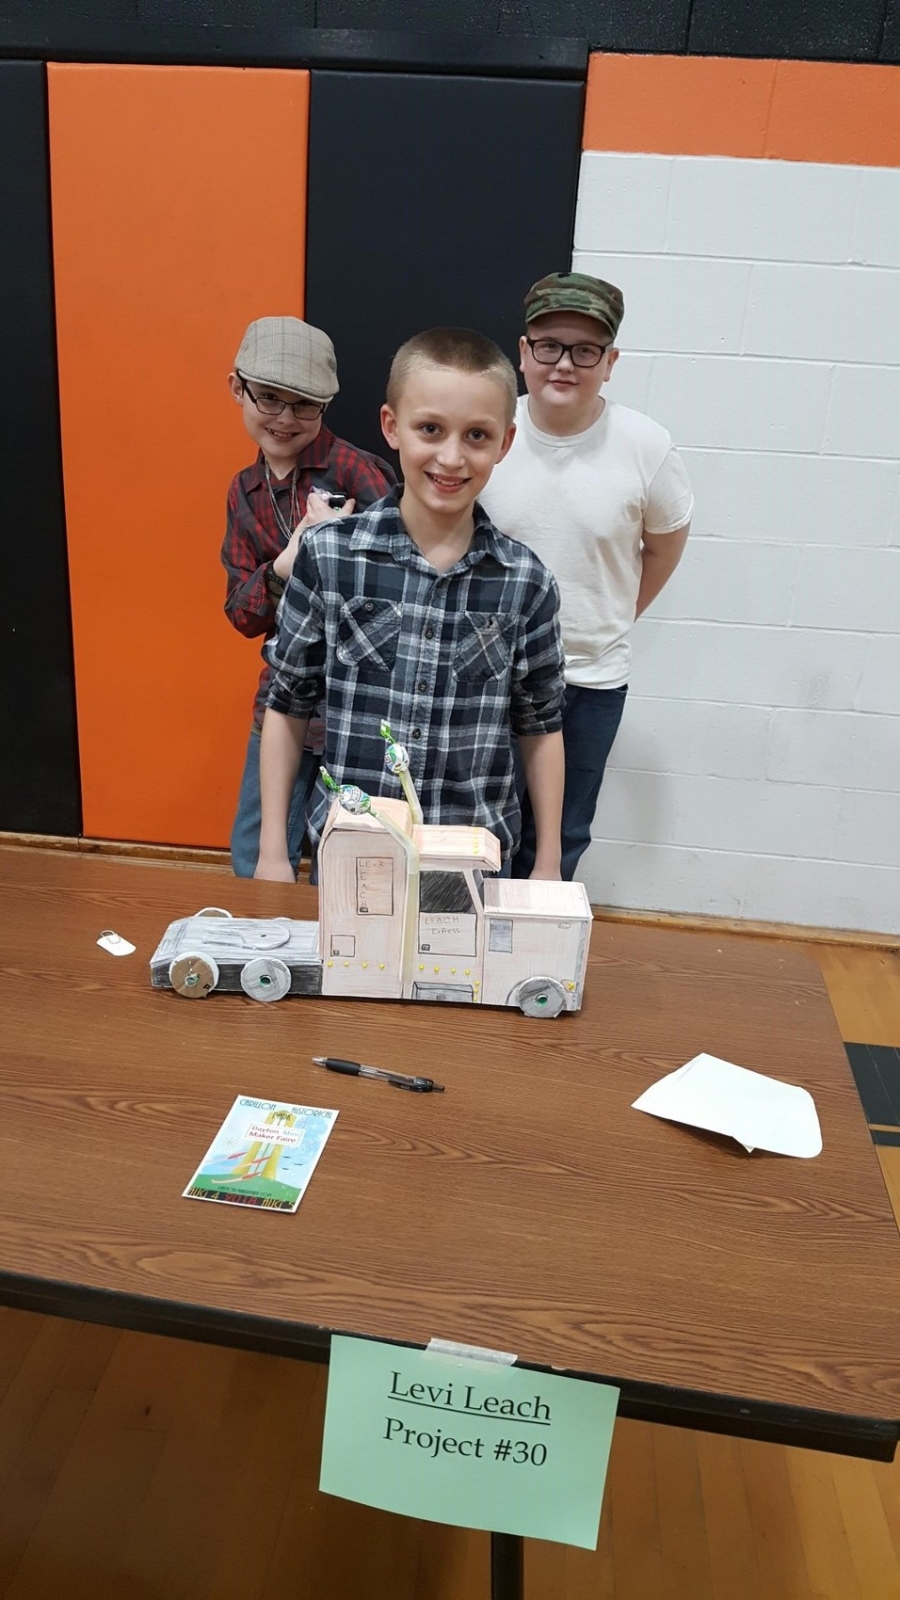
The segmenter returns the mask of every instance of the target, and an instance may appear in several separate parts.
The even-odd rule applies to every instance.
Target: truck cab
[[[323,995],[520,1006],[533,1015],[553,1015],[580,1007],[591,920],[586,892],[581,884],[500,878],[500,847],[494,835],[480,827],[416,824],[407,802],[378,797],[376,814],[351,812],[334,802],[320,842],[320,938]]]

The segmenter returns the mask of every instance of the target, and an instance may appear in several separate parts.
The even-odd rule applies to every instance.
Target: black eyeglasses
[[[267,416],[276,417],[281,415],[285,409],[290,409],[295,420],[314,420],[324,412],[326,402],[321,403],[308,399],[303,399],[293,402],[285,402],[280,400],[273,394],[264,391],[255,395],[244,378],[238,374],[242,389],[261,413]]]
[[[532,339],[526,335],[526,341],[535,360],[540,364],[551,366],[556,365],[565,354],[569,355],[574,366],[582,368],[590,368],[598,366],[612,345],[612,341],[604,346],[587,343],[565,344],[559,341],[547,338]]]

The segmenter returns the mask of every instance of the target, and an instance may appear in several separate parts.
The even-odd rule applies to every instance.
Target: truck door
[[[481,997],[481,983],[483,910],[475,878],[481,876],[469,870],[424,869],[421,875],[417,928],[418,946],[413,975],[412,999],[477,1003]]]

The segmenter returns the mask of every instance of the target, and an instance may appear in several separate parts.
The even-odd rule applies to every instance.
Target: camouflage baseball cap
[[[612,284],[585,274],[574,273],[553,273],[536,282],[524,298],[526,325],[538,317],[554,312],[567,311],[576,312],[602,322],[615,338],[624,315],[624,299],[620,290]]]
[[[339,391],[335,354],[331,339],[321,330],[293,317],[265,317],[251,323],[245,333],[235,359],[235,370],[244,377],[293,391],[306,398],[327,402]]]

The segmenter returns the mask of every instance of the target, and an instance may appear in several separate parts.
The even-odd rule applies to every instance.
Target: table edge
[[[256,1352],[327,1363],[333,1333],[416,1349],[425,1347],[413,1341],[362,1334],[351,1328],[332,1328],[146,1296],[0,1271],[0,1305],[157,1335],[251,1350]],[[893,1460],[900,1437],[900,1419],[853,1415],[756,1401],[748,1398],[625,1380],[613,1375],[521,1361],[516,1364],[526,1370],[610,1384],[620,1389],[618,1416],[632,1420],[676,1426],[888,1462]]]

